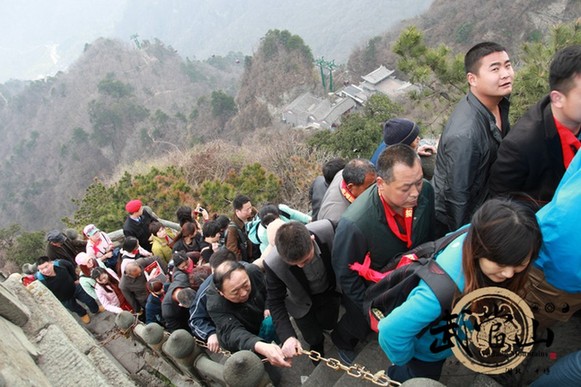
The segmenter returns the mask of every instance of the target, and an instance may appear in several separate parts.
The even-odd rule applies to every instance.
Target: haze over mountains
[[[0,1],[0,83],[10,79],[37,79],[65,69],[80,56],[85,45],[100,37],[108,37],[128,41],[135,35],[147,40],[158,39],[178,50],[180,56],[203,60],[214,55],[225,55],[232,51],[250,55],[259,43],[259,39],[270,29],[286,29],[302,37],[311,48],[315,57],[323,56],[344,63],[356,45],[362,45],[371,37],[382,34],[399,21],[413,17],[425,11],[433,0],[387,0],[379,1],[315,0],[247,0],[243,1],[221,0],[202,1],[198,0],[61,0],[49,2],[42,0]]]
[[[80,198],[95,176],[108,182],[135,162],[154,164],[177,149],[191,149],[192,145],[218,139],[240,144],[245,137],[275,132],[281,126],[280,113],[284,106],[306,90],[323,96],[319,72],[313,65],[313,57],[340,60],[342,54],[350,63],[337,71],[335,81],[350,80],[356,83],[361,76],[383,64],[394,67],[397,59],[392,52],[392,44],[401,31],[401,25],[388,29],[410,11],[418,13],[431,1],[323,1],[314,5],[302,0],[273,5],[265,0],[248,0],[243,8],[238,1],[214,0],[212,7],[201,1],[101,0],[97,2],[60,0],[55,4],[32,0],[24,2],[0,2],[0,63],[0,209],[0,228],[16,223],[28,230],[44,230],[59,226],[63,216],[70,216],[76,207],[71,200]],[[576,19],[581,13],[581,2],[577,0],[516,0],[510,4],[497,0],[464,0],[460,10],[455,0],[434,0],[428,11],[411,21],[423,31],[430,47],[445,43],[455,53],[461,53],[477,42],[488,39],[505,43],[518,63],[518,54],[523,42],[539,40],[556,24]],[[52,74],[35,81],[3,81],[1,77],[31,79],[43,74]],[[36,75],[6,75],[9,71]],[[104,35],[119,39],[97,38]]]

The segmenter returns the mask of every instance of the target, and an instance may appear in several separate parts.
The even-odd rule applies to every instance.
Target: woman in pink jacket
[[[91,276],[96,282],[95,291],[98,299],[105,309],[106,310],[115,313],[119,313],[124,310],[126,311],[133,312],[131,307],[123,295],[119,287],[119,280],[116,274],[112,270],[100,267],[92,270]]]

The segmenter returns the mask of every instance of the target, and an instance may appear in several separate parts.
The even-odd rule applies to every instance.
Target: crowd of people
[[[577,249],[581,238],[576,227],[581,221],[581,133],[581,46],[570,46],[556,53],[549,68],[550,93],[511,126],[509,112],[514,73],[508,52],[499,44],[485,41],[471,48],[464,57],[469,90],[452,114],[436,147],[419,147],[419,126],[404,118],[389,119],[383,126],[384,140],[371,161],[333,159],[326,163],[310,189],[312,209],[310,216],[283,205],[268,204],[257,210],[246,194],[232,198],[232,214],[211,217],[203,208],[180,207],[176,214],[180,230],[168,229],[137,199],[126,203],[127,217],[123,226],[124,240],[119,247],[92,223],[83,229],[84,240],[73,239],[58,231],[48,232],[47,256],[39,257],[37,278],[86,324],[90,321],[88,312],[76,301],[81,301],[93,313],[131,311],[146,323],[161,323],[169,332],[184,328],[215,352],[222,348],[230,351],[251,350],[265,359],[267,370],[276,384],[278,367],[292,367],[292,359],[307,348],[324,356],[327,332],[337,349],[342,362],[350,365],[356,356],[357,344],[371,333],[364,300],[375,274],[396,268],[402,253],[462,228],[467,229],[435,256],[436,261],[451,278],[456,292],[455,303],[465,294],[490,286],[499,286],[525,298],[542,329],[567,320],[581,308],[581,257]],[[434,343],[446,344],[444,330],[425,330],[454,305],[441,305],[431,288],[421,281],[402,304],[379,322],[379,343],[389,359],[388,376],[400,382],[416,377],[439,379],[444,361],[452,350],[433,352]],[[580,385],[581,356],[570,355],[556,365],[534,385]],[[422,156],[436,156],[433,178],[427,181],[422,165]]]

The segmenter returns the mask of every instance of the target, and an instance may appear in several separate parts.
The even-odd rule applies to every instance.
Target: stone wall
[[[37,281],[26,287],[22,286],[20,274],[13,274],[4,282],[0,284],[0,358],[0,385],[18,386],[23,385],[48,386],[65,385],[100,386],[135,386],[134,382],[127,373],[111,355],[97,343],[93,337],[62,305],[46,287]]]

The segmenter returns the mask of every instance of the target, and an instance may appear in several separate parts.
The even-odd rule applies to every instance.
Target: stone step
[[[310,387],[331,386],[335,384],[343,374],[341,371],[334,370],[330,368],[323,363],[320,363],[314,370],[310,375],[306,381],[301,385],[304,387]]]
[[[374,374],[382,370],[387,370],[388,365],[390,364],[388,359],[375,338],[372,338],[366,343],[356,357],[354,363],[366,367],[364,368]],[[336,387],[359,386],[372,386],[373,384],[369,381],[362,378],[355,378],[345,373],[344,373],[334,385]]]

